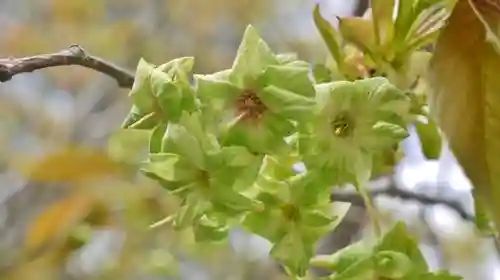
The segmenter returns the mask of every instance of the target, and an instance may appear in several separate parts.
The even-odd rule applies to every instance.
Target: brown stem
[[[53,67],[62,66],[77,65],[92,69],[107,75],[115,79],[120,87],[125,88],[131,88],[134,81],[134,74],[125,69],[118,67],[112,63],[86,53],[83,48],[78,45],[73,45],[68,48],[55,53],[43,54],[21,58],[14,58],[0,59],[0,82],[5,82],[10,80],[17,74],[32,72],[36,70]]]

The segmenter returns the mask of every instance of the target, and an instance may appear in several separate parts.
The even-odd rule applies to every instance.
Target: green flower
[[[237,146],[230,146],[220,147],[214,137],[207,133],[202,126],[201,117],[198,113],[190,113],[184,112],[177,123],[169,123],[163,128],[156,128],[150,139],[150,149],[156,153],[151,153],[148,161],[144,163],[142,170],[146,175],[160,182],[161,185],[182,200],[182,206],[176,216],[175,225],[181,228],[192,226],[197,230],[204,232],[211,228],[214,235],[219,236],[223,222],[235,217],[245,212],[260,208],[260,203],[244,195],[244,191],[254,183],[262,162],[262,157],[250,153],[245,147]]]
[[[167,122],[172,121],[176,122],[180,117],[183,110],[192,111],[196,109],[195,94],[194,89],[190,86],[188,74],[193,69],[194,58],[190,57],[182,57],[158,66],[153,65],[147,62],[143,59],[140,59],[136,71],[134,84],[129,94],[133,102],[133,106],[123,125],[124,128],[130,127],[146,129],[150,129],[159,121]]]
[[[348,246],[330,255],[317,256],[311,260],[311,265],[331,270],[335,273],[326,278],[330,280],[361,279],[406,279],[413,280],[428,279],[436,280],[440,279],[453,280],[460,280],[461,278],[440,272],[434,273],[429,272],[429,268],[418,246],[418,244],[408,231],[404,223],[398,222],[378,240],[376,244],[371,246],[363,240]]]
[[[300,120],[309,118],[314,102],[313,98],[315,91],[309,76],[309,69],[306,63],[296,60],[293,55],[285,54],[275,55],[253,27],[249,26],[246,30],[233,65],[231,69],[208,75],[195,75],[197,94],[207,123],[217,135],[223,145],[240,145],[248,147],[253,153],[278,153],[287,149],[284,137],[289,136],[296,131],[292,120]]]
[[[384,78],[371,78],[352,82],[343,81],[317,85],[315,121],[300,124],[299,148],[309,171],[315,168],[322,170],[323,176],[329,183],[343,183],[369,179],[373,154],[386,150],[408,136],[405,127],[405,119],[409,109],[409,100],[403,93],[393,86]]]
[[[266,156],[262,170],[255,186],[260,190],[255,199],[262,201],[265,209],[248,213],[244,219],[243,224],[248,230],[265,238],[274,244],[270,254],[275,258],[280,261],[294,274],[301,276],[305,274],[309,260],[312,256],[315,243],[327,232],[334,228],[339,218],[332,213],[329,191],[330,186],[322,184],[318,184],[315,174],[311,172],[288,176],[287,180],[282,177],[290,170],[287,164],[278,163],[274,158]]]

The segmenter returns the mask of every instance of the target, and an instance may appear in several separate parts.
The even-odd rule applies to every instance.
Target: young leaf
[[[395,0],[371,0],[371,5],[372,17],[375,33],[376,42],[380,45],[384,45],[392,40],[393,33],[394,31],[393,16],[395,4]]]
[[[340,38],[339,35],[331,24],[321,16],[319,4],[317,4],[314,9],[313,16],[314,21],[317,28],[323,39],[326,44],[330,54],[335,60],[340,69],[342,69],[342,64],[344,59],[344,55],[339,42]]]
[[[420,140],[421,144],[422,151],[425,157],[429,159],[437,159],[441,156],[442,142],[442,138],[436,123],[432,120],[429,120],[428,123],[416,122],[415,124],[415,128]]]
[[[151,73],[154,69],[153,65],[147,62],[141,57],[137,66],[136,71],[134,83],[132,88],[129,94],[135,106],[137,106],[139,113],[147,114],[154,111],[155,103],[154,99],[151,92],[151,88],[149,80]]]

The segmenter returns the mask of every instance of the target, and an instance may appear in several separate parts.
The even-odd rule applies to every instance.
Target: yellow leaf
[[[429,84],[432,88],[429,98],[431,113],[437,119],[438,124],[449,141],[450,147],[474,186],[477,199],[484,203],[485,209],[495,222],[497,229],[500,228],[500,80],[498,76],[500,72],[500,56],[495,50],[494,46],[486,40],[487,33],[483,22],[487,22],[491,26],[499,26],[500,20],[500,9],[491,0],[459,0],[456,4],[447,24],[443,29],[436,44],[434,53],[430,63],[429,76]],[[476,12],[480,13],[483,20],[479,19]],[[476,5],[474,10],[472,4]]]
[[[80,192],[76,192],[71,195],[49,206],[46,210],[39,214],[29,226],[27,230],[25,245],[26,252],[33,252],[39,249],[43,246],[50,244],[64,237],[70,230],[87,216],[91,208],[93,200],[89,195]]]
[[[121,165],[109,158],[105,152],[81,147],[67,147],[47,155],[40,159],[30,159],[22,160],[19,166],[20,171],[31,180],[41,182],[80,183],[87,180],[119,174],[122,170]]]

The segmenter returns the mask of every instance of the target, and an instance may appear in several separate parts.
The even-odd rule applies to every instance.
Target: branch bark
[[[409,200],[418,202],[424,205],[444,205],[455,211],[463,219],[467,221],[474,221],[474,215],[466,211],[461,204],[457,201],[436,197],[400,188],[396,184],[390,177],[384,177],[373,182],[369,194],[371,198],[374,198],[381,195],[385,195],[390,197],[399,198],[403,200]],[[335,188],[331,195],[331,201],[348,202],[354,205],[360,206],[364,206],[363,198],[354,190],[350,189],[345,189]]]
[[[98,57],[86,53],[84,49],[78,45],[73,45],[68,48],[55,53],[44,54],[21,58],[14,58],[0,59],[0,82],[5,82],[10,80],[17,74],[32,72],[36,70],[60,66],[79,65],[91,69],[109,76],[115,79],[120,87],[125,88],[131,88],[134,81],[134,74],[125,69],[117,66],[112,63]]]

